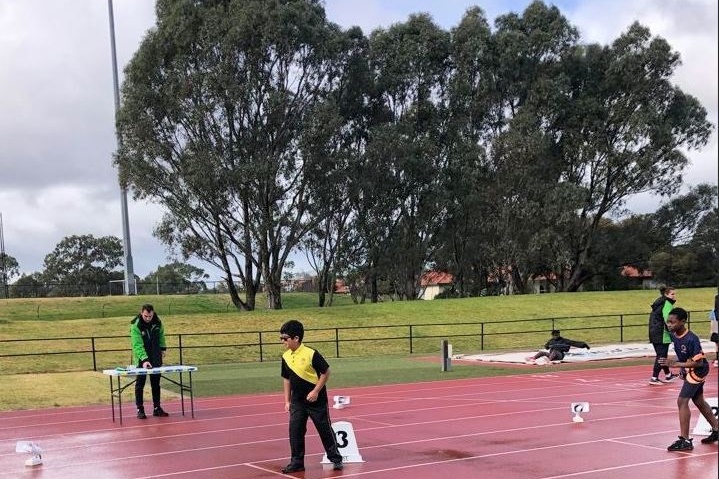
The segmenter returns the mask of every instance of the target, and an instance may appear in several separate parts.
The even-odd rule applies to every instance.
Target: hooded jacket
[[[649,318],[649,342],[653,344],[668,344],[672,343],[670,334],[666,324],[666,319],[668,318],[669,312],[673,309],[675,301],[662,295],[654,301],[651,307],[651,312]]]
[[[150,322],[146,323],[139,314],[131,322],[130,334],[133,357],[133,361],[136,366],[140,367],[144,361],[149,361],[153,367],[158,367],[162,365],[162,351],[166,351],[166,345],[164,332],[164,328],[157,314],[153,314],[153,318]]]

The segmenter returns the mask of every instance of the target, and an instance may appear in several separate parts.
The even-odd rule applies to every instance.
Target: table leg
[[[192,376],[192,371],[190,371],[189,374],[189,380],[190,384],[189,389],[191,404],[191,416],[194,420],[194,397],[193,393]]]
[[[181,407],[183,418],[185,414],[184,401],[184,391],[185,389],[183,381],[183,374],[181,371],[179,374],[180,383],[181,403]]]
[[[118,395],[119,417],[119,422],[121,426],[123,422],[122,409],[122,401],[121,399],[122,395],[122,391],[120,379],[120,376],[117,376],[117,383],[118,389],[117,387]]]
[[[113,383],[113,377],[109,375],[110,382],[111,402],[112,416],[112,420],[114,424],[115,421],[115,413],[114,398],[115,392],[114,394]]]

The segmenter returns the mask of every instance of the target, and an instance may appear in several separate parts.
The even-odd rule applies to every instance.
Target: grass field
[[[196,378],[198,395],[218,395],[232,393],[272,391],[277,389],[277,360],[282,350],[275,337],[281,323],[290,318],[300,319],[309,331],[305,339],[308,344],[315,344],[330,360],[333,347],[323,341],[333,341],[336,328],[368,327],[364,329],[343,330],[342,359],[332,359],[334,385],[378,384],[407,381],[415,377],[429,380],[443,377],[438,365],[416,360],[419,355],[436,355],[440,336],[463,335],[453,340],[456,352],[478,351],[476,326],[457,323],[484,322],[487,330],[499,321],[534,319],[530,322],[496,324],[487,350],[512,348],[528,344],[540,348],[551,326],[572,330],[584,328],[577,338],[595,344],[616,342],[616,323],[619,315],[626,315],[625,323],[633,321],[636,327],[629,330],[635,337],[624,340],[645,340],[648,306],[657,296],[656,291],[624,291],[492,297],[354,305],[347,297],[339,297],[335,307],[315,308],[316,295],[307,294],[283,294],[284,310],[233,311],[226,295],[154,296],[87,298],[23,299],[0,300],[0,339],[65,338],[119,336],[111,339],[96,339],[101,348],[118,350],[104,358],[106,365],[128,364],[128,323],[143,302],[153,302],[164,322],[171,348],[168,363],[178,362],[172,335],[229,332],[233,335],[189,336],[182,341],[185,347],[198,342],[184,362],[204,365]],[[40,356],[0,358],[0,410],[106,402],[106,378],[99,373],[88,372],[87,355],[45,355]],[[700,335],[715,293],[713,288],[678,290],[678,305],[695,312],[694,323]],[[256,351],[231,345],[255,336],[262,331],[270,345],[264,352],[267,362],[252,363]],[[403,334],[411,323],[417,342],[415,355],[409,356],[405,340],[377,340],[372,337],[386,337],[388,329],[378,327],[393,325],[397,335]],[[2,344],[2,354],[16,354],[40,347],[44,353],[52,353],[48,346],[23,342]],[[452,372],[452,376],[487,374],[484,368],[459,366]],[[53,342],[53,347],[87,349],[87,345],[71,346],[75,339]],[[18,371],[58,371],[50,374],[11,374]],[[222,348],[204,348],[218,343],[231,344]],[[503,374],[502,368],[491,368],[491,374]]]

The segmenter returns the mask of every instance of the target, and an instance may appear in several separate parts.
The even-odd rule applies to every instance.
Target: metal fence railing
[[[24,283],[17,283],[9,285],[0,292],[0,298],[34,298],[57,297],[94,297],[120,295],[124,295],[124,280],[112,280],[105,283],[61,283],[32,281]],[[227,292],[226,281],[207,281],[190,281],[174,283],[137,281],[135,285],[136,289],[131,293],[135,294],[149,295],[222,294]]]
[[[505,321],[436,323],[320,328],[305,330],[305,342],[329,357],[369,357],[379,355],[422,354],[436,354],[441,338],[452,342],[454,352],[470,352],[524,348],[540,348],[548,339],[550,330],[560,329],[563,336],[596,344],[606,344],[630,342],[647,342],[647,314],[622,314],[575,317],[541,318]],[[128,336],[79,337],[8,339],[0,340],[0,370],[3,374],[97,370],[131,364]],[[166,363],[195,364],[207,364],[274,361],[279,359],[284,350],[277,331],[230,331],[222,332],[166,334],[168,353]]]

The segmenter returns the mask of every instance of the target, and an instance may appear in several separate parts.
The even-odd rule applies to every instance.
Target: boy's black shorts
[[[691,383],[685,380],[682,386],[682,388],[679,394],[679,397],[694,398],[702,394],[703,394],[703,389],[704,383]]]

